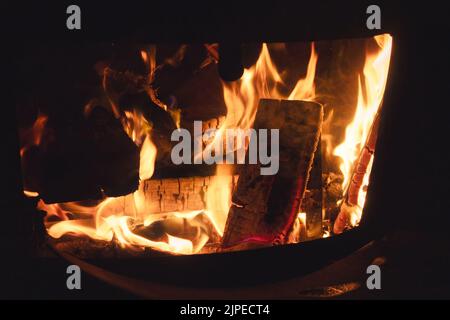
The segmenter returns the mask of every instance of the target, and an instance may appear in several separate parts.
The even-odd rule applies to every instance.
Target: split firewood
[[[263,99],[260,103],[254,125],[255,129],[279,129],[279,172],[274,175],[260,175],[261,164],[246,164],[241,167],[239,180],[232,198],[232,202],[225,228],[222,244],[222,248],[227,250],[231,249],[253,247],[260,245],[266,246],[286,242],[288,234],[297,216],[308,179],[309,174],[313,161],[313,155],[318,145],[323,117],[323,109],[320,104],[312,102]]]
[[[314,154],[314,159],[308,182],[306,191],[301,204],[301,212],[306,212],[306,235],[307,239],[315,239],[322,236],[323,206],[322,174],[321,144],[319,139],[318,147]]]
[[[358,205],[358,197],[369,165],[374,155],[379,126],[380,114],[378,113],[375,118],[373,123],[365,145],[361,152],[359,157],[354,166],[354,168],[349,185],[347,189],[338,215],[334,223],[333,231],[336,235],[342,233],[349,224],[352,213]],[[362,208],[358,209],[362,211]]]
[[[116,196],[131,193],[138,187],[139,151],[137,147],[124,131],[120,122],[111,113],[101,106],[93,106],[87,116],[79,115],[72,118],[50,118],[43,132],[41,144],[28,149],[23,154],[24,167],[33,172],[25,172],[26,187],[32,187],[28,190],[36,191],[47,204],[74,201],[101,199],[104,193],[108,196]]]
[[[99,259],[124,258],[122,259],[140,257],[145,258],[158,257],[170,255],[170,253],[155,250],[151,248],[131,247],[121,247],[116,241],[106,241],[93,239],[85,236],[64,235],[64,236],[58,239],[48,238],[48,244],[58,252],[62,252],[72,254],[81,259]]]
[[[337,217],[339,213],[340,209],[340,204],[339,200],[343,200],[342,182],[343,184],[343,175],[339,173],[329,172],[322,174],[323,192],[323,196],[324,216],[323,221],[324,229],[331,231],[333,227],[333,224]]]
[[[207,176],[203,177],[197,176],[195,177],[190,177],[167,179],[151,179],[143,182],[143,189],[145,196],[145,212],[154,213],[160,213],[178,211],[185,211],[204,210],[206,207],[206,193],[210,184],[211,177]],[[233,189],[239,176],[230,176],[229,181],[230,185],[224,187],[229,187]]]
[[[304,193],[299,211],[299,215],[289,233],[287,243],[297,243],[303,241],[316,239],[321,237],[323,233],[323,226],[325,205],[324,204],[322,184],[322,164],[320,142],[314,155],[314,159],[306,189]]]
[[[134,142],[128,136],[123,129],[122,124],[113,115],[103,107],[98,106],[93,108],[87,117],[87,121],[92,133],[92,139],[95,150],[93,154],[94,163],[92,169],[97,171],[98,181],[103,192],[109,196],[118,196],[130,193],[137,189],[139,180],[139,151]]]

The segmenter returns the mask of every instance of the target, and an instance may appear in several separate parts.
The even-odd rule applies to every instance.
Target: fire
[[[354,117],[352,121],[346,128],[344,141],[334,149],[333,154],[337,156],[341,159],[340,169],[344,176],[343,185],[343,190],[348,190],[355,164],[363,149],[367,140],[376,116],[380,108],[382,101],[386,84],[392,47],[392,37],[387,34],[376,36],[374,38],[380,49],[377,53],[371,54],[367,53],[363,73],[363,79],[359,78],[358,87],[358,97],[356,109]],[[366,171],[363,182],[358,194],[358,203],[351,207],[344,203],[343,206],[351,226],[357,225],[360,221],[365,200],[366,190],[364,189],[368,186],[371,166],[374,157],[372,157]]]
[[[258,104],[260,99],[265,98],[296,100],[313,100],[315,97],[315,87],[314,82],[316,67],[318,56],[315,51],[314,42],[311,45],[311,53],[305,78],[299,79],[291,93],[285,96],[279,92],[279,87],[285,84],[284,83],[281,76],[271,59],[267,44],[263,44],[260,55],[255,65],[248,69],[245,69],[242,78],[238,81],[229,84],[223,82],[224,98],[227,108],[227,113],[226,120],[223,127],[228,128],[236,128],[247,129],[252,127],[256,113]]]
[[[118,108],[110,98],[112,112],[120,119],[124,130],[140,149],[139,177],[140,181],[138,189],[131,194],[115,198],[106,198],[94,205],[87,206],[80,203],[46,204],[41,198],[37,208],[47,211],[47,220],[48,234],[55,239],[67,234],[87,236],[93,239],[110,242],[114,240],[120,247],[136,250],[147,248],[179,254],[194,254],[202,251],[212,235],[199,217],[206,217],[219,237],[223,235],[232,196],[234,173],[229,165],[218,165],[215,176],[211,180],[206,193],[206,209],[197,211],[154,213],[149,210],[146,202],[145,181],[154,175],[157,148],[152,139],[152,124],[137,110],[120,112]],[[252,67],[245,69],[241,79],[232,83],[223,83],[223,96],[227,110],[226,118],[212,140],[197,157],[202,157],[213,148],[216,143],[222,143],[226,129],[247,129],[252,128],[260,99],[264,98],[313,101],[317,99],[315,80],[318,55],[312,42],[310,56],[305,77],[300,78],[288,94],[282,75],[277,69],[270,56],[269,45],[263,44],[258,60]],[[333,154],[341,159],[340,169],[344,175],[343,190],[348,189],[355,163],[364,146],[381,103],[387,78],[392,39],[388,34],[374,37],[380,48],[379,52],[367,55],[362,77],[358,84],[358,97],[355,115],[351,123],[347,126],[344,141],[334,149]],[[151,86],[156,70],[155,47],[140,52],[141,58],[148,67],[148,86],[146,90],[152,100],[169,113],[168,107],[158,100],[155,91]],[[360,219],[364,203],[372,159],[358,196],[358,205],[351,208],[349,219],[351,225],[357,225]],[[153,241],[136,232],[136,226],[149,228],[156,223],[166,223],[163,234]],[[31,141],[38,145],[47,117],[38,118],[32,129],[36,133]],[[297,228],[306,232],[306,212],[300,212],[297,221]],[[188,227],[194,230],[188,237],[178,230]],[[103,81],[105,91],[108,97],[106,81],[108,69],[105,69]],[[58,217],[61,221],[51,223],[49,217]],[[327,151],[331,146],[331,137],[322,137],[330,140],[326,144]],[[327,124],[331,121],[334,112],[330,112]],[[331,234],[327,232],[322,237],[327,237]]]
[[[206,194],[206,207],[208,215],[214,225],[220,236],[222,236],[224,231],[229,209],[231,205],[232,187],[232,180],[233,176],[230,168],[219,164],[216,170],[216,174],[211,181]]]
[[[147,82],[145,89],[150,99],[158,106],[167,112],[168,112],[177,128],[180,128],[181,116],[181,110],[175,107],[170,108],[163,102],[158,98],[156,91],[152,84],[155,78],[156,72],[160,66],[157,65],[156,58],[156,50],[155,46],[151,46],[148,50],[141,50],[140,53],[142,60],[148,68],[147,78],[146,82]],[[170,64],[176,63],[169,58],[166,63]],[[182,49],[176,54],[183,55],[183,49]],[[179,56],[174,59],[176,60],[180,58]],[[181,48],[186,48],[184,46]]]
[[[299,100],[314,101],[315,97],[316,97],[315,90],[314,77],[315,79],[316,68],[318,57],[317,53],[315,51],[314,43],[312,43],[311,48],[311,54],[309,62],[307,68],[307,73],[305,78],[299,80],[291,93],[288,98],[288,100]]]
[[[21,133],[21,143],[22,147],[20,149],[20,156],[23,158],[28,149],[34,146],[40,146],[41,142],[44,131],[48,118],[45,114],[39,113],[36,119],[31,128]],[[38,197],[40,193],[30,190],[24,190],[24,195],[31,198],[34,197]]]
[[[210,237],[195,218],[203,212],[207,216],[219,236],[223,235],[228,212],[230,206],[233,183],[233,173],[229,167],[218,165],[216,174],[212,179],[206,194],[206,209],[202,211],[184,212],[170,212],[163,215],[146,211],[145,195],[143,189],[144,180],[150,179],[153,174],[157,150],[151,138],[151,125],[139,111],[124,111],[121,119],[124,130],[135,143],[141,148],[139,174],[141,182],[139,188],[132,194],[116,198],[107,198],[92,208],[76,204],[46,204],[40,199],[39,208],[48,212],[48,216],[57,216],[63,220],[48,226],[48,234],[54,238],[59,238],[66,234],[83,235],[97,240],[108,241],[115,241],[122,247],[137,250],[147,247],[176,254],[191,254],[200,252]],[[230,128],[248,129],[252,126],[256,113],[260,98],[299,99],[312,100],[315,95],[314,79],[317,55],[312,44],[311,49],[311,57],[308,65],[306,78],[299,80],[290,94],[286,95],[279,94],[278,87],[284,84],[282,79],[270,56],[268,47],[265,43],[256,64],[245,71],[241,79],[235,83],[223,84],[224,98],[227,108],[227,117],[209,146],[213,146],[221,137],[225,129]],[[137,234],[132,231],[134,225],[141,224],[147,227],[158,221],[164,221],[187,223],[199,231],[193,239],[185,239],[166,232],[165,241],[153,241]],[[152,81],[156,67],[154,50],[141,51],[142,60],[149,66],[149,79]],[[67,215],[70,211],[90,215],[93,219],[83,219],[69,220]],[[152,100],[155,99],[153,91],[149,90]],[[113,105],[113,111],[118,109]]]
[[[39,195],[39,193],[37,192],[32,191],[24,190],[24,195],[30,198],[38,197]]]
[[[145,225],[144,221],[149,224],[148,217],[152,212],[146,212],[145,199],[143,188],[143,180],[150,179],[153,174],[157,150],[151,139],[151,125],[140,112],[135,110],[131,112],[126,111],[122,123],[125,131],[140,148],[140,158],[139,175],[141,182],[139,188],[132,194],[115,198],[107,198],[94,207],[87,207],[77,204],[45,204],[41,199],[38,208],[47,211],[48,215],[55,215],[65,220],[54,224],[48,228],[48,234],[54,238],[59,238],[65,234],[85,235],[93,239],[105,241],[115,241],[122,247],[136,250],[140,248],[149,247],[158,250],[172,252],[176,254],[190,254],[195,253],[193,243],[189,240],[166,234],[168,241],[153,241],[132,232],[133,225],[140,223]],[[84,219],[68,220],[67,216],[68,212],[86,213],[91,215],[92,219]]]
[[[142,114],[136,110],[130,112],[125,110],[125,117],[122,122],[124,129],[128,135],[137,145],[141,147],[140,154],[139,176],[141,181],[152,178],[157,151],[156,147],[151,139],[151,126]]]
[[[20,151],[21,156],[23,156],[24,152],[29,148],[32,146],[39,146],[41,143],[42,137],[44,130],[46,124],[48,120],[48,116],[44,115],[46,114],[39,113],[32,127],[24,132],[21,138],[22,138],[24,142]]]
[[[252,67],[244,70],[243,76],[239,80],[232,83],[223,83],[224,100],[227,108],[227,114],[224,122],[217,132],[214,138],[205,148],[202,154],[195,155],[196,157],[205,156],[206,153],[210,154],[211,150],[216,144],[220,144],[224,139],[226,129],[236,128],[245,129],[252,128],[260,98],[269,98],[295,100],[299,99],[308,100],[313,100],[315,96],[315,88],[314,81],[317,61],[318,57],[314,47],[314,43],[311,44],[311,53],[307,69],[306,77],[299,79],[291,93],[285,96],[279,92],[279,87],[284,85],[282,78],[270,56],[268,45],[264,43],[261,52],[257,61]],[[214,224],[216,225],[220,235],[222,235],[224,230],[228,211],[231,205],[232,186],[231,179],[233,173],[229,167],[218,165],[215,176],[207,192],[207,209]]]

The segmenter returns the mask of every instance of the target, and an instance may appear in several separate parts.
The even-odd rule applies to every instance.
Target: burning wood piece
[[[109,196],[118,196],[130,193],[137,189],[139,180],[139,156],[138,149],[131,139],[125,133],[119,120],[115,119],[113,115],[103,107],[97,106],[92,109],[87,119],[93,134],[92,138],[96,152],[94,154],[94,170],[97,170],[98,182],[104,193]]]
[[[311,240],[322,237],[325,207],[322,186],[322,164],[320,142],[315,153],[308,183],[304,193],[298,215],[289,233],[287,243],[296,243],[308,240]]]
[[[24,150],[22,159],[24,168],[32,171],[31,178],[32,184],[26,179],[26,187],[38,193],[47,204],[71,201],[102,198],[102,191],[109,196],[115,196],[133,192],[138,187],[139,151],[131,139],[127,136],[118,120],[114,116],[101,106],[94,106],[87,117],[74,117],[50,119],[47,126],[43,129],[42,142]]]
[[[347,226],[351,223],[352,215],[355,212],[361,212],[362,210],[358,201],[359,195],[362,190],[365,177],[370,169],[368,169],[371,164],[375,150],[376,142],[378,133],[379,121],[379,113],[375,118],[365,145],[356,163],[343,201],[338,215],[333,227],[333,231],[335,234],[339,234],[343,232]]]
[[[342,185],[343,181],[343,174],[337,174],[333,172],[323,173],[322,175],[324,206],[325,215],[323,221],[324,227],[331,232],[332,226],[331,222],[334,222],[340,210],[339,202],[343,197]]]
[[[209,176],[203,177],[197,176],[195,177],[191,177],[167,179],[153,179],[145,181],[143,186],[145,197],[146,212],[156,213],[160,213],[178,211],[189,211],[202,210],[206,208],[206,201],[205,197],[211,180]],[[235,186],[238,176],[230,176],[231,189]]]
[[[59,239],[48,238],[48,243],[57,251],[72,254],[82,259],[128,258],[135,257],[157,257],[169,255],[166,253],[146,248],[132,248],[128,247],[122,248],[120,245],[113,241],[108,241],[98,240],[83,236],[66,235]]]
[[[314,155],[314,159],[306,191],[301,204],[301,212],[306,212],[306,233],[307,239],[314,239],[322,236],[323,206],[322,176],[322,169],[321,144],[319,140],[317,149]]]
[[[262,245],[271,245],[285,242],[299,210],[313,161],[313,155],[318,145],[323,117],[323,109],[320,104],[312,102],[263,99],[260,103],[254,125],[255,129],[279,129],[279,172],[275,175],[260,175],[261,164],[247,164],[242,167],[237,186],[232,198],[232,205],[229,212],[222,243],[223,249],[240,249]]]

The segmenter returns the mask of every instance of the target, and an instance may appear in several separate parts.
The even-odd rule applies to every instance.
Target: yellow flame
[[[344,177],[342,186],[345,191],[349,185],[355,161],[359,157],[368,137],[372,124],[381,105],[386,85],[392,46],[392,37],[388,34],[375,36],[374,38],[380,48],[379,52],[375,53],[367,54],[363,72],[363,79],[359,78],[358,85],[358,99],[355,114],[352,121],[346,128],[344,141],[336,147],[333,153],[341,159],[340,169]],[[352,226],[357,225],[360,220],[365,199],[365,191],[360,191],[358,205],[351,210],[350,217],[350,222]],[[367,186],[370,173],[370,165],[366,173],[362,187]]]
[[[206,214],[218,234],[222,237],[231,200],[233,181],[233,173],[227,165],[218,165],[216,174],[211,180],[206,193],[206,211],[170,212],[155,215],[146,208],[145,180],[153,176],[157,150],[151,138],[151,125],[139,111],[135,111],[120,113],[122,124],[127,133],[140,149],[139,175],[141,182],[138,189],[134,193],[121,197],[105,199],[94,206],[85,206],[79,203],[45,204],[41,199],[37,207],[48,212],[48,216],[58,216],[62,221],[48,225],[48,234],[56,239],[66,234],[84,235],[101,241],[116,241],[121,247],[139,250],[146,247],[178,254],[190,254],[200,252],[211,236],[201,228],[196,217],[201,214]],[[279,89],[285,85],[282,78],[270,56],[269,46],[264,43],[259,57],[255,65],[245,70],[241,79],[232,83],[223,83],[223,93],[227,111],[225,120],[205,151],[222,141],[225,129],[232,128],[248,129],[252,127],[260,98],[265,98],[297,100],[316,100],[316,92],[314,82],[318,57],[313,43],[305,77],[298,80],[290,93],[282,94]],[[354,118],[347,128],[344,142],[334,149],[334,154],[342,159],[341,168],[344,175],[344,188],[348,187],[352,168],[363,147],[382,99],[387,77],[392,40],[388,34],[374,37],[381,50],[377,53],[367,55],[363,73],[364,78],[358,82],[358,100]],[[197,233],[189,240],[166,233],[164,241],[153,241],[133,232],[134,226],[138,224],[148,227],[154,223],[169,219],[197,227]],[[140,52],[142,58],[149,68],[149,83],[153,80],[156,68],[155,49]],[[363,187],[358,196],[358,206],[351,214],[350,223],[355,226],[361,217],[366,191]],[[298,224],[304,228],[306,224],[306,213],[302,212],[298,216]],[[82,218],[69,221],[68,212],[77,214]],[[154,90],[149,87],[148,93],[152,99],[158,103]],[[368,184],[368,175],[365,175],[363,186]],[[163,109],[167,111],[167,106],[159,104]],[[325,233],[322,237],[327,237],[330,233]],[[370,173],[371,161],[367,170]],[[116,115],[120,114],[113,107]],[[332,120],[332,112],[328,119]]]
[[[312,100],[315,96],[315,87],[314,82],[316,67],[318,56],[315,51],[313,42],[311,45],[311,53],[305,78],[299,79],[294,88],[290,94],[284,95],[279,92],[278,87],[284,85],[282,78],[277,69],[270,56],[268,45],[264,43],[259,57],[255,65],[245,70],[241,79],[232,83],[227,83],[223,82],[223,89],[224,99],[227,109],[227,114],[225,120],[210,143],[205,147],[203,154],[210,153],[212,148],[217,144],[222,144],[225,136],[225,130],[231,128],[248,129],[252,127],[260,99],[265,98],[286,99],[291,100],[295,99]],[[231,181],[233,173],[230,168],[222,165],[217,165],[216,174],[209,187],[207,193],[207,209],[213,222],[219,231],[221,236],[224,230],[228,212],[231,205],[232,185]],[[197,154],[196,157],[201,156],[201,154]]]
[[[298,81],[295,87],[289,96],[287,100],[303,100],[312,101],[316,98],[315,90],[315,86],[314,81],[318,56],[315,50],[314,43],[311,43],[311,54],[309,62],[307,68],[307,74],[305,78]]]
[[[140,157],[139,176],[141,180],[145,180],[151,178],[154,172],[154,166],[156,158],[157,150],[156,146],[155,146],[150,137],[151,136],[146,136],[140,152]]]
[[[34,198],[39,196],[39,193],[37,192],[25,190],[23,190],[24,195],[27,197]]]
[[[124,112],[125,117],[123,118],[122,123],[124,129],[131,139],[141,148],[140,153],[140,157],[139,176],[141,181],[151,178],[154,172],[154,165],[156,160],[157,150],[151,138],[151,126],[142,113],[136,110],[131,111],[133,112],[127,111]]]
[[[221,237],[224,231],[229,209],[231,205],[232,187],[232,182],[233,176],[230,168],[219,164],[216,170],[216,175],[212,177],[206,193],[206,207],[208,216],[218,232]]]
[[[134,224],[139,223],[147,227],[160,220],[182,218],[180,221],[188,221],[191,225],[201,227],[194,219],[203,212],[208,217],[217,233],[222,237],[230,204],[233,184],[233,176],[230,168],[224,165],[219,165],[215,176],[211,179],[206,195],[206,210],[202,211],[180,212],[173,212],[161,214],[153,214],[146,209],[146,202],[143,181],[133,194],[116,198],[107,198],[94,207],[87,207],[76,204],[47,205],[42,200],[39,205],[51,215],[56,215],[65,220],[49,226],[48,234],[56,239],[66,234],[85,235],[98,240],[118,242],[120,246],[130,248],[150,247],[157,250],[167,251],[178,254],[192,254],[200,251],[209,239],[209,235],[199,230],[193,239],[183,239],[166,233],[167,241],[153,241],[132,232]],[[259,58],[254,66],[245,70],[242,78],[237,82],[230,84],[223,84],[224,97],[227,108],[227,116],[211,144],[221,137],[226,128],[237,128],[246,129],[252,127],[258,104],[260,99],[269,97],[283,99],[313,99],[315,94],[314,86],[315,66],[317,62],[317,56],[313,45],[305,79],[300,79],[291,93],[284,96],[279,93],[277,86],[284,85],[281,77],[271,59],[268,46],[264,44]],[[124,111],[121,121],[125,131],[136,144],[141,148],[139,174],[141,181],[150,178],[153,174],[157,150],[151,139],[151,125],[139,111]],[[155,51],[141,51],[142,60],[149,66],[149,79],[153,79],[155,68]],[[78,212],[93,217],[93,219],[68,220],[67,212]]]
[[[193,253],[193,245],[191,241],[184,239],[172,236],[168,234],[168,245],[172,247],[172,251],[176,253],[183,254],[189,254]]]
[[[311,45],[311,53],[305,78],[299,79],[291,93],[287,95],[280,94],[278,87],[284,83],[276,67],[271,59],[267,44],[263,44],[261,53],[255,65],[248,69],[245,69],[243,75],[240,80],[232,83],[223,83],[224,95],[224,100],[227,107],[227,115],[223,127],[228,128],[236,128],[247,129],[252,126],[260,98],[266,98],[296,100],[313,100],[315,97],[315,87],[314,82],[316,67],[318,56],[315,51],[313,42]]]

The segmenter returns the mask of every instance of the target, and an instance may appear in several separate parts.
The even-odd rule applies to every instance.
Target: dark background
[[[0,224],[1,262],[2,267],[0,296],[7,298],[67,297],[68,292],[60,292],[52,287],[53,283],[65,278],[65,274],[51,275],[44,265],[33,264],[27,257],[27,243],[23,229],[25,217],[21,216],[22,202],[20,168],[16,125],[15,103],[23,91],[34,84],[24,80],[17,62],[35,54],[40,45],[60,43],[62,47],[75,47],[98,41],[135,42],[218,42],[227,43],[265,41],[294,41],[361,37],[387,32],[394,36],[394,58],[391,62],[391,80],[385,99],[395,106],[385,113],[379,140],[380,154],[375,164],[376,177],[371,184],[371,209],[384,219],[377,219],[378,226],[388,234],[398,235],[406,231],[411,239],[390,254],[402,258],[396,259],[398,276],[415,279],[409,287],[400,286],[393,275],[393,291],[381,297],[440,298],[449,296],[448,247],[450,219],[448,204],[449,125],[450,59],[449,35],[450,29],[445,2],[429,1],[420,3],[377,1],[382,10],[382,29],[376,32],[367,30],[365,9],[369,3],[362,1],[347,1],[340,3],[329,1],[290,1],[206,2],[130,1],[113,4],[107,1],[83,2],[53,2],[7,4],[2,11],[2,49],[5,65],[3,92],[1,125],[2,157],[2,211]],[[124,293],[105,286],[93,279],[92,291],[75,294],[81,298],[103,297],[130,297]],[[66,7],[72,3],[80,5],[82,12],[82,31],[70,31],[66,29]]]

